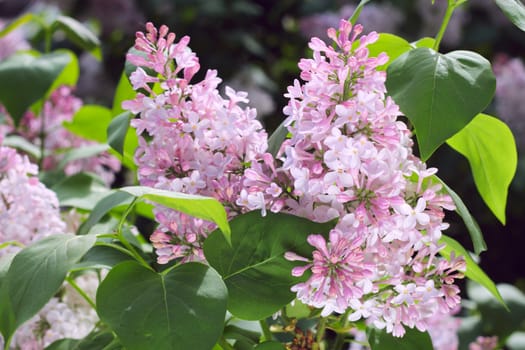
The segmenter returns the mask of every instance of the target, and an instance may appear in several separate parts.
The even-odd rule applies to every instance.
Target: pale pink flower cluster
[[[13,337],[10,348],[22,350],[42,350],[55,341],[65,338],[80,339],[84,338],[95,328],[96,324],[99,320],[95,310],[69,285],[65,285],[60,296],[54,297],[32,318],[26,322],[18,329]],[[75,282],[90,298],[94,299],[99,282],[99,276],[94,272],[88,272],[76,278]]]
[[[301,257],[291,252],[285,256],[290,260],[305,261],[309,264],[293,269],[292,274],[299,277],[309,269],[310,277],[292,288],[303,303],[322,309],[321,316],[333,313],[347,314],[350,321],[364,320],[397,336],[403,336],[406,326],[425,331],[434,316],[448,314],[460,303],[459,289],[454,283],[455,278],[462,278],[465,265],[463,259],[454,257],[449,261],[439,256],[441,232],[449,226],[443,222],[444,209],[454,209],[451,197],[442,193],[441,187],[432,177],[436,170],[427,168],[412,152],[411,136],[405,124],[397,120],[400,113],[397,105],[385,93],[385,73],[375,69],[388,60],[384,53],[376,58],[368,57],[367,45],[378,38],[375,32],[359,37],[363,27],[341,20],[339,29],[329,28],[328,35],[335,45],[329,45],[314,37],[309,44],[314,58],[299,61],[303,83],[296,81],[288,90],[289,103],[283,110],[288,117],[285,122],[291,137],[283,143],[278,159],[274,162],[266,157],[245,171],[246,179],[237,204],[253,209],[289,212],[319,222],[337,219],[337,224],[326,241],[321,235],[313,234],[307,240],[315,248],[312,259]]]
[[[26,156],[19,155],[13,148],[1,146],[2,138],[0,135],[0,244],[5,246],[0,249],[0,256],[8,252],[14,252],[19,249],[8,242],[16,242],[20,245],[28,245],[37,240],[50,235],[64,233],[65,225],[60,217],[59,204],[55,193],[44,186],[37,177],[38,171],[37,166],[31,163]]]
[[[41,112],[37,115],[30,111],[25,114],[17,131],[25,138],[40,147],[42,138],[40,134],[44,133],[44,148],[47,154],[42,163],[43,170],[54,170],[63,158],[63,153],[69,150],[77,149],[95,144],[95,142],[84,139],[72,133],[63,127],[63,123],[72,121],[74,115],[83,105],[83,101],[72,94],[72,88],[68,86],[61,86],[52,93],[49,98],[45,101]],[[70,161],[65,166],[64,171],[67,176],[84,171],[92,172],[100,176],[108,185],[113,182],[115,175],[120,169],[120,161],[105,151],[99,155]],[[96,124],[96,115],[93,120]]]
[[[134,89],[139,91],[135,99],[123,103],[124,108],[140,116],[130,122],[139,136],[139,146],[136,153],[136,159],[140,184],[166,190],[215,197],[226,206],[230,218],[240,212],[241,208],[236,204],[244,177],[244,169],[260,158],[267,148],[267,137],[256,117],[256,110],[249,108],[242,108],[240,104],[248,103],[247,94],[225,87],[226,99],[219,94],[218,87],[220,81],[215,70],[208,70],[203,80],[192,84],[191,80],[200,68],[198,59],[188,46],[189,37],[185,36],[175,43],[175,36],[165,25],[157,29],[149,22],[146,33],[138,32],[135,45],[137,52],[128,54],[127,59],[138,68],[129,76]],[[160,224],[151,237],[161,264],[180,257],[183,261],[204,259],[201,246],[204,239],[216,226],[212,223],[197,219],[158,205],[155,210],[156,219]]]

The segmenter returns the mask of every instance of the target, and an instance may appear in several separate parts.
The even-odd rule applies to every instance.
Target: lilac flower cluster
[[[302,59],[299,64],[303,84],[296,80],[288,90],[289,103],[283,110],[288,117],[285,122],[292,137],[285,141],[275,163],[266,162],[254,163],[248,171],[238,204],[246,204],[250,210],[268,208],[274,212],[284,211],[320,222],[337,219],[337,224],[327,239],[314,233],[307,240],[315,249],[311,260],[290,252],[285,256],[290,260],[306,261],[306,265],[293,269],[292,274],[300,276],[309,269],[312,275],[308,280],[293,287],[299,300],[322,310],[321,315],[326,316],[334,312],[347,313],[350,321],[364,319],[396,336],[403,336],[405,326],[426,330],[431,319],[438,314],[447,314],[459,304],[459,289],[454,283],[455,278],[463,278],[464,260],[454,257],[449,261],[439,256],[441,232],[446,228],[443,209],[455,209],[451,199],[432,178],[437,169],[428,169],[412,152],[412,142],[405,124],[396,120],[400,113],[397,106],[385,93],[385,73],[375,69],[388,60],[384,54],[374,58],[368,57],[367,45],[378,39],[375,32],[357,38],[363,29],[360,25],[353,26],[343,19],[338,30],[330,28],[327,35],[335,42],[336,50],[316,37],[310,41],[313,59]]]
[[[326,33],[335,43],[333,47],[314,37],[310,43],[314,58],[299,61],[303,83],[296,81],[288,88],[285,124],[291,137],[284,142],[276,158],[267,152],[267,139],[251,108],[242,109],[238,104],[247,102],[246,95],[226,88],[227,99],[222,98],[217,91],[219,80],[215,71],[208,71],[203,81],[192,84],[191,80],[199,68],[198,59],[188,47],[189,37],[184,37],[177,43],[165,25],[158,30],[148,22],[146,34],[138,32],[135,47],[139,53],[128,54],[128,60],[138,67],[129,79],[138,93],[135,99],[124,103],[123,107],[140,117],[131,121],[140,136],[136,157],[141,185],[187,193],[213,196],[224,204],[230,217],[246,211],[255,210],[290,213],[320,222],[336,219],[337,223],[327,239],[312,232],[307,242],[315,248],[312,259],[288,251],[286,259],[307,262],[291,272],[299,277],[309,270],[311,274],[308,280],[292,287],[300,301],[322,310],[320,315],[327,316],[334,312],[346,315],[350,321],[366,320],[396,336],[403,336],[406,326],[426,331],[436,315],[447,315],[460,304],[459,289],[453,282],[464,275],[465,260],[453,256],[449,261],[439,256],[441,232],[449,226],[443,222],[444,209],[455,209],[452,201],[433,177],[437,169],[428,169],[412,152],[411,135],[405,124],[396,119],[401,114],[397,105],[386,95],[385,74],[376,69],[387,61],[387,55],[369,58],[367,45],[378,39],[375,32],[359,37],[363,27],[342,20],[338,30],[332,28]],[[184,261],[202,258],[201,243],[214,225],[159,206],[154,212],[160,225],[151,237],[161,264],[180,257]]]
[[[37,166],[29,162],[28,158],[19,154],[12,148],[1,146],[2,138],[0,134],[0,249],[0,256],[10,252],[14,253],[19,245],[27,245],[37,240],[50,235],[64,233],[65,223],[61,220],[58,200],[55,193],[47,188],[37,178],[38,171]]]
[[[122,107],[141,117],[131,121],[131,125],[136,128],[139,136],[139,145],[136,155],[139,180],[142,185],[168,190],[214,197],[226,206],[230,218],[240,212],[242,208],[236,205],[244,178],[244,170],[249,164],[258,160],[267,149],[267,136],[256,116],[256,110],[249,108],[242,108],[239,104],[248,102],[247,94],[226,87],[226,99],[219,94],[218,86],[221,81],[214,70],[208,70],[203,80],[194,84],[190,81],[200,68],[198,59],[188,46],[189,37],[183,37],[175,44],[175,33],[169,33],[165,25],[158,30],[148,22],[147,33],[137,32],[135,48],[139,53],[129,53],[127,60],[138,67],[130,77],[133,89],[149,93],[139,92],[134,100],[124,102]],[[155,209],[155,216],[160,225],[151,237],[161,264],[180,257],[186,260],[204,260],[201,245],[208,233],[215,229],[215,225],[163,207],[159,206]]]

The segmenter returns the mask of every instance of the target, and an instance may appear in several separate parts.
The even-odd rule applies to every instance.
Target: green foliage
[[[440,145],[464,127],[479,113],[486,107],[492,98],[495,90],[495,78],[489,62],[483,57],[473,52],[467,51],[456,51],[444,54],[422,47],[410,51],[402,55],[390,64],[387,70],[387,76],[386,85],[389,93],[414,126],[422,159],[426,161]]]
[[[107,140],[107,129],[112,119],[112,112],[108,108],[97,105],[84,105],[77,111],[70,122],[64,122],[63,125],[69,131],[83,138],[101,143],[105,143]]]
[[[235,217],[230,223],[232,231],[231,246],[220,233],[214,232],[206,240],[204,244],[204,253],[210,265],[216,269],[223,278],[228,288],[229,295],[228,304],[228,310],[234,315],[242,319],[251,320],[258,320],[271,315],[293,300],[295,295],[290,291],[290,287],[304,280],[307,277],[298,278],[291,276],[291,269],[298,264],[284,259],[284,252],[291,251],[303,256],[310,256],[313,250],[306,240],[308,234],[327,234],[333,226],[331,222],[323,224],[315,223],[306,219],[285,214],[268,213],[263,217],[260,212],[254,211]]]
[[[472,215],[462,200],[456,192],[455,192],[446,184],[439,178],[435,177],[443,186],[445,190],[450,196],[454,202],[456,208],[456,212],[460,215],[468,230],[474,247],[474,252],[478,255],[487,249],[481,230],[477,222]]]
[[[33,55],[26,53],[13,55],[4,61],[0,62],[0,81],[9,82],[9,84],[0,84],[0,101],[5,107],[17,125],[22,117],[31,105],[43,97],[48,91],[54,82],[71,61],[71,55],[63,51],[59,51],[48,54],[38,55]]]
[[[525,31],[525,5],[519,0],[494,0],[495,2],[500,8],[503,12],[517,27],[523,31]]]
[[[87,173],[80,173],[67,177],[52,187],[52,190],[56,192],[60,203],[63,206],[68,206],[88,210],[92,210],[97,202],[108,192],[108,190],[104,182],[95,175]]]
[[[47,237],[25,248],[14,257],[6,274],[2,279],[0,290],[0,331],[5,339],[9,339],[18,327],[37,313],[58,290],[62,284],[70,268],[76,264],[95,242],[95,236],[75,236],[63,234]]]
[[[253,349],[256,350],[284,350],[286,349],[281,343],[273,341],[268,341],[259,344]]]
[[[137,167],[134,162],[134,156],[135,150],[138,145],[138,138],[134,129],[129,127],[130,121],[133,116],[130,112],[124,112],[113,118],[107,128],[107,142],[117,153],[121,155],[123,164],[128,168],[133,170]]]
[[[433,346],[429,334],[426,332],[421,332],[415,329],[406,328],[406,334],[401,338],[386,333],[386,331],[370,327],[367,330],[367,335],[371,350],[392,350],[396,349],[411,350],[432,350]]]
[[[507,199],[508,189],[517,169],[517,154],[516,145],[512,133],[506,124],[496,118],[483,114],[479,114],[463,129],[447,141],[448,145],[467,158],[470,164],[476,186],[484,201],[501,223],[506,224],[505,211]]]
[[[180,211],[191,216],[214,222],[219,228],[227,241],[230,241],[231,230],[229,226],[225,209],[219,201],[214,198],[169,191],[143,186],[130,186],[119,189],[136,197],[154,202],[175,210]]]
[[[409,42],[402,38],[398,36],[392,34],[386,33],[380,33],[377,41],[368,45],[369,53],[370,57],[376,57],[383,52],[387,54],[389,58],[388,62],[381,66],[377,68],[380,70],[386,70],[390,63],[403,54],[413,48]]]
[[[72,17],[64,16],[60,16],[51,24],[51,31],[62,30],[66,35],[69,40],[83,49],[92,53],[96,58],[101,59],[101,54],[99,50],[100,42],[96,35],[92,33],[89,29]]]
[[[123,262],[112,269],[99,287],[97,293],[97,308],[101,320],[113,329],[126,349],[130,350],[157,349],[211,349],[221,334],[226,310],[227,290],[219,275],[212,268],[196,263],[182,264],[163,273],[156,273],[134,262]]]
[[[122,102],[127,100],[131,100],[135,98],[136,93],[124,71],[123,71],[119,80],[114,96],[112,107],[112,112],[113,116],[116,116],[126,111],[122,107]]]
[[[120,349],[124,349],[118,342],[110,331],[105,330],[103,331],[99,331],[93,332],[83,339],[73,339],[67,338],[59,340],[46,347],[45,350],[91,350],[95,349],[99,350]]]

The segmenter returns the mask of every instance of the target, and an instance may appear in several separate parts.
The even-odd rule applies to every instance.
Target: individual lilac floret
[[[240,107],[248,102],[247,94],[225,87],[226,98],[220,95],[218,88],[220,81],[215,70],[208,70],[203,80],[196,82],[190,82],[200,67],[198,58],[188,46],[189,37],[183,37],[176,43],[174,34],[164,25],[158,29],[148,22],[145,33],[137,32],[134,52],[128,53],[127,60],[138,67],[129,77],[133,87],[138,92],[135,99],[123,102],[124,108],[139,116],[131,122],[139,137],[139,146],[135,155],[138,168],[138,176],[141,185],[179,192],[215,197],[226,206],[230,218],[248,209],[238,205],[245,168],[261,159],[267,147],[267,136],[256,116],[255,109]],[[215,224],[192,217],[161,206],[155,206],[155,217],[160,224],[151,237],[158,256],[158,263],[164,263],[181,257],[183,261],[203,260],[202,244],[207,234],[216,228]]]
[[[450,262],[439,256],[441,232],[449,226],[443,222],[444,209],[455,209],[451,198],[442,192],[441,185],[433,177],[436,169],[428,169],[412,152],[411,135],[405,124],[396,119],[400,114],[398,106],[386,95],[385,72],[376,70],[389,59],[384,54],[369,58],[367,46],[379,38],[375,32],[360,36],[363,27],[342,20],[338,29],[331,28],[326,33],[333,42],[330,46],[318,38],[313,38],[309,44],[314,57],[299,61],[301,82],[296,80],[285,96],[290,100],[284,110],[287,119],[283,122],[291,135],[282,145],[276,160],[266,158],[247,169],[241,204],[252,210],[257,209],[291,213],[319,222],[338,219],[327,241],[316,235],[310,236],[309,243],[316,248],[313,259],[287,254],[288,259],[309,261],[308,265],[294,270],[295,275],[307,270],[311,271],[311,277],[292,288],[302,302],[322,310],[323,316],[331,312],[346,313],[351,321],[363,319],[379,328],[384,328],[395,336],[403,336],[406,326],[424,331],[433,317],[447,314],[459,304],[459,288],[453,283],[456,278],[463,278],[464,260],[452,258]],[[343,252],[344,258],[332,260],[332,252]]]
[[[2,140],[0,135],[0,249],[0,256],[9,252],[13,253],[17,251],[19,246],[28,245],[35,241],[50,235],[65,233],[65,223],[61,220],[58,200],[55,193],[44,186],[39,180],[37,166],[29,162],[28,158],[19,154],[12,148],[1,146]]]

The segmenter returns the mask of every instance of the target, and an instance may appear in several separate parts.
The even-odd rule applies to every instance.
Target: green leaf
[[[367,335],[371,350],[392,350],[396,349],[411,350],[434,350],[430,336],[427,332],[421,332],[415,329],[406,328],[406,334],[402,337],[395,337],[384,330],[380,330],[375,328],[367,328]]]
[[[17,126],[25,111],[32,105],[43,97],[56,79],[67,65],[71,62],[71,56],[67,53],[62,51],[41,55],[37,57],[29,54],[17,54],[10,56],[7,60],[0,62],[0,81],[4,82],[0,87],[0,102],[5,106]]]
[[[130,256],[110,247],[104,246],[93,246],[76,265],[72,268],[73,270],[92,269],[110,269],[116,265],[120,263],[131,259]]]
[[[52,27],[52,31],[60,30],[64,31],[69,40],[80,47],[95,54],[95,58],[96,56],[99,60],[101,57],[96,55],[96,49],[100,46],[100,42],[96,35],[91,32],[88,28],[81,23],[75,19],[70,17],[61,15],[53,22]]]
[[[107,139],[108,143],[116,152],[122,156],[123,164],[130,169],[136,169],[136,166],[134,162],[134,154],[138,144],[138,138],[134,129],[129,127],[130,121],[134,116],[129,112],[124,112],[113,118],[107,129]]]
[[[424,47],[432,49],[434,46],[435,42],[435,38],[428,37],[424,37],[412,43],[411,42],[411,46],[415,48]]]
[[[255,350],[286,350],[286,349],[283,344],[273,341],[267,341],[257,345],[254,349]]]
[[[409,42],[402,38],[398,36],[392,34],[386,33],[380,33],[377,41],[368,45],[369,53],[369,57],[375,57],[379,56],[379,54],[384,52],[388,55],[389,59],[387,63],[383,65],[378,67],[378,70],[385,70],[389,65],[393,61],[398,57],[413,48]]]
[[[108,108],[97,105],[84,105],[74,114],[73,119],[69,122],[64,122],[63,125],[66,129],[73,133],[86,139],[101,143],[105,143],[107,140],[107,129],[112,119],[112,112]]]
[[[467,250],[457,241],[443,234],[439,242],[445,244],[445,247],[439,251],[440,255],[449,260],[453,251],[456,257],[459,256],[463,256],[466,263],[466,267],[465,276],[484,287],[507,309],[506,305],[494,283],[485,273],[472,258]]]
[[[96,331],[91,333],[83,339],[73,339],[67,338],[61,339],[52,343],[52,344],[45,348],[45,350],[87,350],[98,349],[102,350],[108,348],[106,347],[116,340],[112,333],[106,330],[101,331]]]
[[[61,206],[68,206],[88,210],[92,210],[97,202],[108,192],[108,190],[103,181],[95,175],[86,173],[79,173],[66,178],[62,181],[52,187],[51,189],[56,192],[58,198]]]
[[[69,162],[76,160],[94,157],[108,150],[109,146],[105,144],[94,144],[90,145],[84,146],[80,148],[74,148],[69,150],[63,154],[63,157],[59,163],[56,168],[60,170],[63,170]]]
[[[8,24],[1,30],[0,31],[0,38],[4,37],[5,36],[11,32],[24,24],[29,22],[33,20],[35,16],[33,13],[27,13],[17,18]]]
[[[389,93],[402,111],[414,125],[422,160],[427,160],[438,147],[464,127],[489,104],[494,94],[496,81],[489,62],[483,57],[476,53],[468,51],[455,51],[445,54],[439,53],[427,48],[417,48],[402,55],[390,64],[387,70],[386,86]]]
[[[494,117],[484,114],[479,114],[464,128],[458,133],[446,141],[448,145],[468,159],[478,191],[487,205],[502,224],[506,223],[505,211],[509,186],[516,172],[517,166],[517,155],[516,144],[512,133],[505,123]]]
[[[121,263],[112,269],[98,288],[96,299],[98,312],[101,320],[112,328],[118,336],[123,346],[128,350],[159,349],[211,349],[223,331],[226,308],[227,290],[219,275],[210,267],[197,263],[189,263],[177,266],[166,273],[156,273],[133,261]]]
[[[0,330],[5,339],[9,339],[17,327],[37,313],[58,290],[62,284],[69,269],[82,258],[82,257],[95,243],[96,236],[75,236],[63,234],[46,237],[25,248],[14,257],[0,288]]]
[[[284,121],[280,123],[280,124],[277,128],[268,139],[268,152],[272,154],[274,158],[275,157],[276,157],[282,144],[286,139],[289,133],[287,128],[284,124]]]
[[[126,111],[122,108],[122,102],[127,100],[131,100],[135,98],[136,93],[124,71],[123,71],[117,86],[114,97],[112,107],[112,115],[116,116]]]
[[[52,92],[62,85],[72,86],[76,86],[79,77],[80,71],[78,59],[76,55],[72,51],[63,49],[53,51],[56,53],[63,53],[69,55],[70,61],[64,68],[48,90],[46,97]]]
[[[226,238],[229,242],[231,233],[227,218],[226,211],[220,202],[213,198],[163,190],[142,186],[131,186],[120,188],[121,191],[129,193],[136,197],[152,201],[167,207],[195,217],[215,222]]]
[[[349,20],[349,22],[353,25],[355,25],[358,19],[363,8],[367,3],[371,1],[372,0],[361,0],[357,6]]]
[[[109,192],[95,204],[88,218],[80,227],[77,234],[82,235],[87,234],[92,227],[96,224],[108,213],[114,208],[123,205],[128,205],[132,202],[133,196],[128,193],[118,191]]]
[[[5,137],[3,141],[2,145],[12,147],[22,151],[27,154],[36,159],[40,159],[41,152],[40,148],[29,141],[25,138],[17,135],[10,135]]]
[[[510,21],[520,29],[525,32],[525,5],[519,0],[495,0],[495,2],[500,8]]]
[[[478,255],[482,252],[488,250],[485,242],[480,228],[474,217],[473,217],[464,203],[457,193],[456,193],[446,184],[442,180],[435,176],[434,178],[443,186],[446,191],[451,197],[456,207],[456,212],[460,215],[463,220],[472,240],[475,254]]]
[[[219,232],[215,231],[206,240],[204,244],[204,253],[209,264],[219,272],[227,285],[229,294],[228,309],[232,314],[242,319],[251,320],[258,320],[271,315],[293,300],[296,295],[289,290],[294,285],[305,280],[306,276],[299,278],[291,276],[291,269],[299,264],[283,258],[286,251],[293,251],[302,256],[310,256],[314,248],[307,243],[306,239],[309,234],[327,234],[333,227],[333,223],[318,224],[306,219],[286,214],[280,214],[268,213],[264,218],[259,211],[253,211],[234,218],[230,223],[232,231],[230,246]]]

